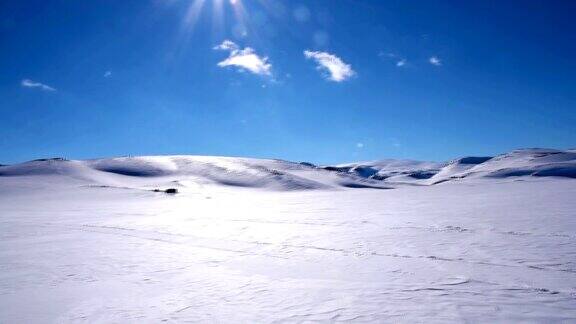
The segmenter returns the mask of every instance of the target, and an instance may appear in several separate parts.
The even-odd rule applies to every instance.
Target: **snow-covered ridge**
[[[460,181],[469,179],[490,178],[506,178],[526,176],[539,177],[555,177],[576,178],[576,150],[561,150],[534,148],[532,149],[520,149],[493,157],[477,156],[462,157],[445,163],[424,162],[405,160],[389,160],[349,164],[336,166],[339,170],[374,179],[391,184],[407,183],[414,184],[432,185],[450,181]],[[331,170],[335,167],[326,167]]]
[[[554,177],[576,178],[576,152],[572,150],[532,149],[521,149],[494,157],[465,157],[442,163],[405,160],[386,160],[327,166],[316,166],[310,163],[265,159],[198,156],[156,156],[126,157],[90,160],[42,159],[9,166],[0,166],[0,177],[27,176],[62,176],[97,185],[152,187],[170,184],[176,186],[197,185],[216,185],[283,190],[324,189],[333,188],[376,188],[385,189],[404,184],[419,185],[432,185],[452,181],[464,181],[470,179],[478,179],[522,177]]]
[[[88,160],[42,159],[9,166],[0,167],[0,178],[20,176],[45,176],[73,179],[89,185],[99,185],[121,187],[154,188],[168,186],[178,187],[216,185],[232,187],[263,188],[274,190],[291,190],[324,189],[339,187],[359,188],[363,187],[386,188],[379,181],[348,174],[328,171],[308,163],[298,163],[279,160],[204,156],[141,156]]]

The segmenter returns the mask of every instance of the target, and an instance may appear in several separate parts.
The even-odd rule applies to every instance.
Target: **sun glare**
[[[233,26],[236,26],[236,29],[241,29],[244,31],[240,34],[245,34],[245,11],[241,0],[211,0],[212,4],[212,15],[211,19],[215,29],[221,29],[225,22],[225,2],[228,2],[232,9],[235,21],[231,22]],[[207,0],[190,0],[183,19],[182,20],[182,28],[186,34],[192,33],[198,21],[204,10]]]

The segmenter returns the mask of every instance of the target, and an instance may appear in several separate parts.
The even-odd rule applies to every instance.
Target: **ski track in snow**
[[[164,180],[146,175],[146,181],[131,175],[110,176],[98,183],[87,182],[89,170],[70,175],[51,175],[36,167],[34,175],[0,177],[0,323],[179,323],[408,322],[576,322],[576,180],[556,178],[481,179],[430,186],[400,186],[391,190],[357,189],[326,189],[333,179],[301,182],[316,190],[290,191],[262,190],[247,186],[222,186],[223,179],[209,172],[224,167],[206,157],[213,166],[200,165],[217,183],[199,181],[189,178]],[[149,191],[156,186],[164,186],[178,183],[180,194],[173,196]],[[137,171],[118,164],[97,164],[116,172],[133,173]],[[224,163],[235,175],[262,171],[260,166],[246,171]],[[279,178],[297,181],[284,171],[274,172]],[[257,185],[270,183],[267,174]]]

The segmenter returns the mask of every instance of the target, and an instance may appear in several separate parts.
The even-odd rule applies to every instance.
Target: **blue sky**
[[[202,0],[44,1],[10,0],[0,2],[0,163],[14,163],[41,157],[91,158],[123,155],[186,154],[264,157],[329,163],[388,158],[443,160],[466,155],[490,155],[521,147],[576,148],[576,22],[573,18],[576,3],[569,1],[409,1],[328,0],[300,1],[256,0]]]

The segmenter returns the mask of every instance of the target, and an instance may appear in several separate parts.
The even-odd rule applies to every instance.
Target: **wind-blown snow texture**
[[[525,321],[540,322],[576,321],[576,151],[533,149],[513,151],[496,157],[467,157],[444,163],[389,160],[333,166],[315,166],[307,163],[239,158],[179,156],[122,158],[79,161],[51,159],[0,167],[0,323],[51,323],[74,322],[134,323],[165,322],[370,322]],[[178,188],[177,196],[152,191],[156,189]]]

